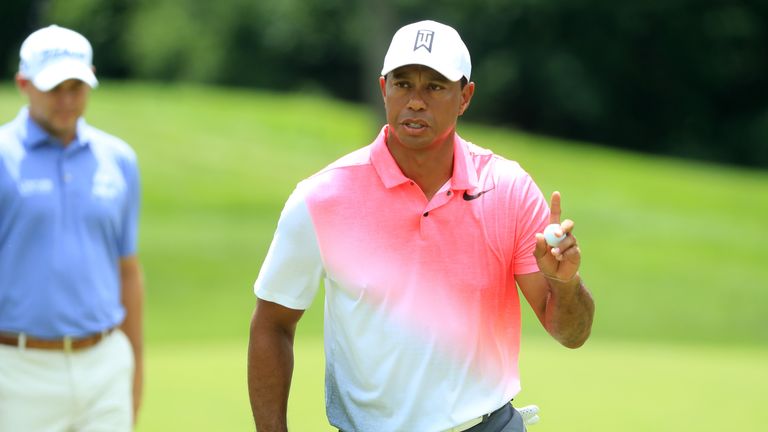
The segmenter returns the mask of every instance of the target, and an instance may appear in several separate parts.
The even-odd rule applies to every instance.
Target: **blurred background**
[[[651,0],[628,2],[597,0],[479,0],[473,1],[357,0],[218,0],[3,0],[0,11],[0,124],[11,120],[25,102],[13,85],[20,44],[30,32],[52,23],[75,29],[91,40],[101,86],[92,93],[87,121],[128,141],[137,151],[142,172],[143,200],[140,251],[147,283],[147,386],[138,432],[189,430],[252,431],[245,379],[245,355],[250,317],[255,301],[251,288],[272,237],[282,205],[296,183],[346,153],[371,142],[384,120],[376,79],[392,33],[403,24],[433,18],[458,28],[471,53],[477,90],[468,113],[458,122],[461,136],[522,164],[547,196],[555,189],[563,193],[564,216],[573,219],[584,256],[582,273],[595,298],[598,310],[591,340],[578,351],[563,349],[546,334],[528,308],[523,308],[522,391],[515,403],[541,405],[543,420],[530,431],[759,431],[768,421],[764,394],[768,384],[768,268],[765,264],[768,161],[768,1]],[[299,325],[289,421],[293,431],[329,431],[323,408],[322,295],[318,297]]]
[[[479,94],[467,119],[635,150],[751,166],[768,167],[768,2],[760,0],[655,0],[624,2],[600,0],[492,0],[427,2],[416,0],[297,0],[275,1],[229,0],[5,0],[0,8],[0,65],[6,77],[16,70],[18,47],[25,35],[47,23],[56,22],[79,30],[93,42],[99,76],[112,78],[194,82],[231,86],[319,92],[350,101],[379,100],[367,82],[377,73],[391,34],[402,24],[430,16],[459,28],[471,52]]]

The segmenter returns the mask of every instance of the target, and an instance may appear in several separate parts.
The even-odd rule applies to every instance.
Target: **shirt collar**
[[[379,134],[372,144],[371,155],[371,161],[378,174],[386,188],[391,188],[410,181],[402,172],[390,152],[387,146],[387,139],[389,132],[388,126],[386,124],[381,130]]]
[[[33,120],[29,113],[28,107],[24,106],[21,110],[17,119],[25,124],[24,129],[26,133],[22,138],[22,141],[26,147],[33,148],[52,143],[60,144],[59,140],[52,136]],[[88,125],[82,117],[77,122],[75,139],[68,146],[72,148],[78,148],[86,146],[90,143],[90,138],[88,132]]]
[[[371,151],[371,162],[386,188],[392,188],[410,181],[402,172],[388,148],[386,144],[389,131],[388,125],[385,125],[373,143]],[[477,175],[467,143],[458,134],[454,134],[454,164],[453,173],[450,181],[452,190],[474,190],[478,183]]]
[[[472,156],[470,153],[468,143],[461,138],[458,134],[454,134],[454,165],[453,174],[451,178],[451,188],[454,190],[474,190],[478,184],[478,179],[476,170]]]

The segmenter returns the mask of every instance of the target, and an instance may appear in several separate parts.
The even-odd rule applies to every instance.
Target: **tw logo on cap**
[[[426,49],[427,51],[431,53],[432,45],[434,37],[434,31],[428,30],[419,30],[416,35],[415,45],[413,50],[415,51],[422,47]]]

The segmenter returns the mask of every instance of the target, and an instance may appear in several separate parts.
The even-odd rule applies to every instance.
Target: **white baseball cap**
[[[410,24],[399,29],[394,35],[384,59],[384,63],[381,75],[383,76],[395,69],[407,65],[416,64],[426,66],[433,69],[452,81],[457,81],[464,77],[469,81],[471,72],[471,64],[469,51],[456,30],[449,26],[433,21],[426,20]]]
[[[36,88],[44,92],[49,91],[65,80],[72,79],[79,79],[94,88],[99,84],[94,74],[92,63],[92,47],[88,40],[77,32],[56,25],[52,25],[33,32],[21,45],[19,73],[25,78],[31,81]]]

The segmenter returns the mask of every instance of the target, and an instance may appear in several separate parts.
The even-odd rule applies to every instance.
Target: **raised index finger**
[[[551,196],[550,211],[550,224],[559,224],[561,215],[561,197],[559,191],[554,191]]]

